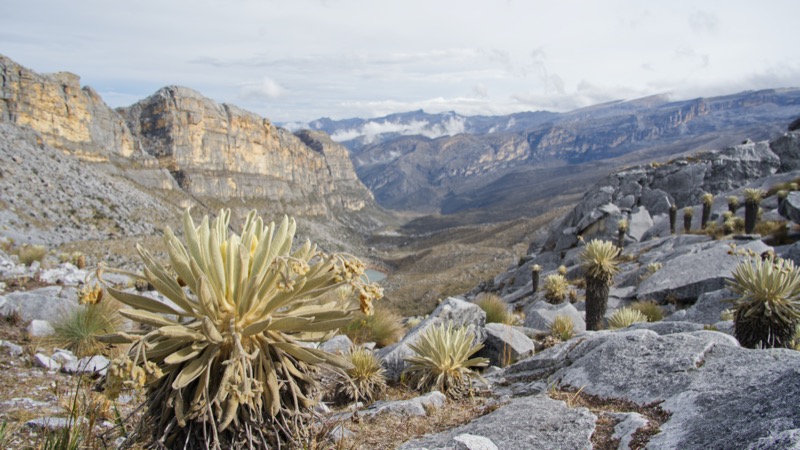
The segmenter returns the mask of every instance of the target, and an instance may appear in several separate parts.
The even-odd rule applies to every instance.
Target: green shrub
[[[99,341],[96,337],[119,331],[124,320],[119,314],[119,306],[112,298],[107,300],[83,304],[82,306],[71,311],[64,317],[53,325],[55,333],[51,340],[58,346],[71,351],[80,357],[105,353],[106,345]]]
[[[543,287],[546,299],[551,303],[557,304],[562,302],[567,298],[569,290],[569,285],[565,277],[560,274],[550,274],[544,279]]]
[[[364,401],[370,403],[377,399],[386,390],[385,370],[382,366],[380,359],[373,353],[365,348],[354,347],[343,357],[352,364],[353,368],[346,371],[346,376],[338,381],[336,389],[336,397],[339,402],[346,401]]]
[[[475,378],[482,379],[473,369],[487,366],[489,359],[480,357],[470,357],[482,348],[483,344],[473,344],[474,338],[473,334],[464,327],[453,327],[452,323],[431,326],[420,338],[417,342],[409,345],[415,354],[405,359],[409,366],[403,371],[403,377],[416,389],[424,391],[435,389],[452,398],[459,398],[463,396],[470,390],[471,380]]]
[[[795,328],[800,320],[800,272],[791,260],[755,257],[745,259],[739,262],[733,272],[733,280],[729,287],[740,297],[734,301],[734,334],[742,346],[750,348],[765,347],[779,347],[790,348],[795,334]]]
[[[655,301],[649,300],[641,300],[643,301],[638,301],[631,304],[629,307],[643,314],[646,318],[648,322],[654,322],[661,321],[664,316],[664,312],[660,305],[658,305]]]
[[[173,307],[144,296],[107,287],[108,293],[132,309],[119,310],[123,316],[149,326],[150,330],[105,336],[105,342],[133,344],[127,354],[111,362],[105,382],[106,393],[113,395],[125,387],[148,386],[145,420],[157,445],[172,448],[228,448],[245,439],[253,447],[280,447],[282,441],[297,442],[309,433],[307,424],[318,383],[312,375],[321,364],[348,370],[353,366],[341,357],[301,345],[300,341],[323,341],[352,320],[352,310],[342,308],[341,302],[320,300],[326,293],[350,284],[359,297],[362,312],[370,313],[381,288],[363,283],[364,264],[353,256],[320,252],[309,242],[292,251],[296,224],[285,216],[280,225],[266,224],[252,211],[247,217],[240,235],[229,232],[230,211],[224,209],[211,224],[207,217],[196,227],[187,209],[184,216],[185,247],[167,227],[164,238],[171,270],[157,263],[147,250],[137,247],[145,265],[144,277],[162,294],[175,303]]]
[[[565,315],[557,315],[549,326],[550,334],[554,337],[562,341],[566,341],[570,339],[574,336],[574,324],[571,318]]]
[[[619,329],[628,327],[634,323],[647,322],[647,317],[637,310],[627,307],[616,310],[608,320],[608,325],[610,329]]]
[[[486,323],[509,323],[511,320],[511,315],[509,311],[508,306],[497,294],[483,293],[478,296],[478,297],[475,303],[486,313]]]
[[[378,347],[385,347],[393,344],[399,341],[404,335],[406,331],[402,324],[403,318],[398,314],[391,310],[384,307],[376,307],[373,315],[368,315],[361,313],[356,313],[352,322],[343,329],[344,333],[355,343],[375,342]]]

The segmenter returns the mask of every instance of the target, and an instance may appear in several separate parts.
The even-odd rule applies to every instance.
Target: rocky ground
[[[482,355],[499,364],[483,372],[489,384],[474,386],[481,395],[463,402],[448,402],[439,393],[394,392],[387,400],[358,410],[318,410],[328,441],[319,447],[428,449],[605,448],[797,448],[800,444],[800,352],[786,349],[744,349],[731,334],[733,323],[722,319],[732,293],[726,287],[738,259],[770,251],[800,263],[797,220],[800,216],[800,192],[792,192],[779,201],[775,189],[800,179],[800,171],[790,163],[800,155],[800,148],[750,143],[741,146],[664,165],[632,168],[613,174],[590,191],[570,214],[548,234],[534,241],[524,258],[461,298],[446,298],[398,343],[378,351],[390,378],[397,379],[413,344],[429,326],[449,321],[469,327],[485,345]],[[0,278],[4,281],[0,312],[7,322],[0,328],[4,355],[0,395],[0,416],[9,423],[0,437],[5,448],[23,448],[41,443],[47,427],[56,427],[67,416],[77,384],[100,376],[108,360],[97,354],[82,359],[51,346],[46,338],[52,325],[77,305],[77,294],[88,272],[50,255],[24,266],[7,241],[8,253],[0,253]],[[582,238],[616,239],[616,222],[623,217],[629,221],[621,270],[612,283],[608,314],[635,301],[646,299],[658,302],[668,316],[662,321],[636,324],[616,331],[585,331],[579,258]],[[761,234],[721,234],[719,226],[728,196],[741,194],[745,187],[759,187],[770,193],[761,203]],[[105,404],[87,395],[85,403],[103,411],[91,426],[97,443],[119,445],[131,426],[124,420],[141,400],[133,397],[123,404]],[[664,205],[679,202],[700,212],[699,199],[703,191],[714,193],[710,226],[702,232],[694,222],[690,232],[671,234]],[[533,264],[542,266],[542,278],[562,264],[575,292],[574,300],[554,305],[544,301],[542,291],[533,292],[530,274]],[[523,316],[521,325],[487,324],[485,313],[472,302],[479,292],[494,292]],[[561,343],[549,336],[548,326],[557,313],[570,316],[577,327],[575,336]],[[331,351],[351,345],[343,336],[322,346]],[[391,438],[370,442],[378,429],[391,429]],[[126,287],[131,283],[122,277],[110,280]]]

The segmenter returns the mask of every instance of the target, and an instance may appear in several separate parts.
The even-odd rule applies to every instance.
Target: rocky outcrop
[[[105,104],[97,93],[89,87],[81,87],[78,75],[65,72],[47,75],[40,75],[17,64],[5,56],[0,55],[0,76],[3,80],[0,95],[0,121],[13,123],[22,126],[27,126],[40,133],[44,142],[54,148],[65,151],[90,161],[106,161],[115,156],[130,158],[134,153],[134,139],[121,117]]]
[[[288,131],[274,126],[266,119],[228,104],[219,104],[190,89],[181,87],[167,87],[121,112],[143,149],[158,160],[160,165],[170,171],[184,190],[199,198],[226,201],[236,199],[277,206],[272,208],[285,213],[326,216],[333,210],[358,211],[371,201],[371,195],[357,179],[346,150],[323,133],[304,131],[295,135]]]
[[[592,449],[590,438],[595,429],[596,416],[584,408],[568,408],[564,402],[553,400],[543,395],[514,399],[510,403],[491,413],[462,426],[446,432],[409,441],[401,446],[401,450],[443,449],[458,448],[453,446],[451,441],[464,434],[479,436],[489,440],[499,449]]]
[[[375,205],[371,194],[358,180],[346,149],[321,132],[291,132],[274,126],[267,120],[231,105],[216,103],[187,88],[168,87],[127,109],[111,110],[90,87],[81,87],[78,76],[66,73],[40,75],[0,55],[0,126],[0,157],[3,161],[0,184],[4,191],[0,221],[3,233],[19,242],[55,242],[150,234],[167,224],[174,224],[178,210],[195,204],[197,213],[214,213],[221,207],[232,207],[235,220],[254,208],[269,217],[285,214],[320,220],[322,226],[310,224],[303,230],[319,240],[338,243],[345,239],[342,223],[362,231],[376,221],[356,214]]]
[[[700,204],[701,195],[706,192],[717,194],[738,188],[754,180],[774,174],[781,168],[781,159],[771,151],[768,142],[748,142],[718,151],[711,151],[677,159],[666,164],[650,164],[620,171],[607,177],[585,193],[581,201],[549,235],[544,249],[561,251],[577,244],[577,235],[581,235],[586,241],[592,238],[615,239],[617,221],[628,216],[637,217],[637,222],[656,215],[666,214],[672,204],[682,207]],[[636,233],[641,239],[643,233],[637,224]],[[628,236],[634,238],[629,231]]]
[[[800,412],[792,399],[800,395],[800,352],[785,349],[753,350],[738,347],[729,336],[709,330],[659,335],[648,329],[626,332],[599,332],[556,346],[506,369],[506,380],[510,383],[520,382],[520,392],[534,380],[550,381],[561,387],[571,387],[604,399],[623,399],[640,405],[657,404],[671,415],[649,442],[647,448],[769,448],[767,442],[789,442],[775,448],[792,448],[800,443],[797,439],[797,431],[800,427]],[[470,425],[465,425],[460,432],[470,432]]]

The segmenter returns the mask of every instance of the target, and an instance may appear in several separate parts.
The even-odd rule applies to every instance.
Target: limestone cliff
[[[28,127],[40,133],[46,144],[90,161],[107,161],[113,156],[129,157],[133,155],[134,141],[122,118],[106,105],[95,91],[88,87],[81,88],[79,76],[66,72],[44,75],[38,74],[17,64],[5,56],[0,55],[0,75],[3,84],[0,93],[0,120]]]
[[[228,104],[219,104],[190,89],[181,87],[166,87],[129,108],[120,110],[133,134],[146,152],[158,159],[161,166],[169,170],[184,190],[200,199],[226,202],[235,199],[253,202],[274,211],[313,216],[328,216],[333,210],[360,211],[373,197],[358,180],[345,148],[333,142],[323,133],[305,131],[295,135],[284,129],[275,127],[266,119]]]
[[[371,194],[358,180],[345,148],[332,141],[325,133],[308,131],[295,133],[273,126],[268,120],[231,105],[216,103],[187,88],[168,87],[128,108],[112,110],[93,89],[81,86],[79,76],[67,73],[40,75],[0,55],[0,124],[4,124],[1,149],[11,162],[36,172],[34,177],[0,177],[0,188],[9,195],[0,204],[15,210],[4,235],[29,235],[39,241],[58,242],[83,237],[90,239],[117,235],[148,234],[168,223],[167,217],[177,214],[182,207],[196,205],[196,213],[212,213],[222,206],[234,209],[234,218],[254,207],[266,215],[290,214],[315,219],[317,225],[307,224],[309,235],[342,246],[350,243],[342,224],[359,231],[376,225],[377,219],[362,211],[375,205]],[[46,157],[45,162],[56,159],[98,182],[77,190],[77,179],[64,176],[54,164],[34,163]],[[82,198],[67,197],[46,207],[36,202],[48,203],[46,192],[53,190]],[[110,224],[86,224],[86,218],[101,217]],[[89,197],[102,197],[107,190],[109,197],[96,206]],[[47,220],[39,220],[37,213],[46,211]],[[116,217],[114,211],[129,211],[124,217]],[[53,235],[55,224],[67,227]],[[87,233],[95,225],[103,232]],[[27,192],[36,192],[35,198],[24,197]],[[19,163],[21,157],[31,159],[27,164]]]

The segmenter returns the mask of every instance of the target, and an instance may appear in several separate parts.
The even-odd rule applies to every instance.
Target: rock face
[[[121,117],[105,104],[96,92],[90,88],[81,88],[79,76],[64,72],[48,75],[37,74],[17,64],[5,56],[0,55],[0,74],[3,79],[0,94],[0,121],[14,123],[21,126],[27,126],[40,133],[45,143],[59,150],[64,150],[90,161],[107,161],[114,156],[128,158],[133,155],[135,146],[133,137]]]
[[[0,55],[0,75],[3,80],[0,93],[0,186],[5,192],[0,220],[4,234],[16,239],[29,236],[32,242],[58,243],[76,239],[106,239],[124,235],[150,235],[166,224],[174,225],[183,207],[200,204],[197,213],[216,213],[220,206],[232,207],[235,219],[254,207],[267,216],[283,214],[320,219],[326,234],[345,223],[369,226],[369,218],[354,217],[361,211],[375,204],[371,194],[358,180],[346,150],[321,132],[291,132],[274,126],[267,120],[231,105],[218,104],[191,90],[177,87],[165,88],[129,108],[114,111],[90,88],[81,86],[79,77],[71,74],[40,75]]]
[[[341,138],[361,136],[343,143],[352,150],[357,171],[382,205],[391,208],[428,212],[439,211],[445,214],[473,209],[490,209],[507,217],[518,217],[522,207],[531,208],[572,186],[582,186],[597,179],[598,175],[590,162],[612,158],[639,150],[657,150],[659,155],[708,148],[710,142],[717,148],[741,142],[744,138],[769,139],[783,130],[788,117],[796,117],[800,112],[799,90],[771,90],[743,93],[719,98],[705,98],[674,102],[659,96],[625,102],[615,102],[562,114],[536,112],[503,117],[435,117],[417,112],[411,117],[395,115],[373,120],[371,125],[355,119],[340,121],[320,120],[311,124]],[[410,132],[410,121],[416,122],[417,132]],[[374,134],[379,130],[391,130],[393,133]]]
[[[691,157],[683,157],[664,165],[650,165],[637,167],[612,174],[585,193],[581,201],[551,233],[545,245],[545,249],[559,251],[566,249],[576,244],[575,235],[582,235],[587,241],[592,238],[615,239],[617,222],[628,214],[637,219],[636,233],[641,238],[644,234],[639,228],[639,222],[645,220],[643,210],[651,216],[667,213],[671,203],[681,207],[699,204],[704,191],[714,194],[733,190],[757,179],[776,173],[781,167],[781,159],[771,151],[769,142],[747,143],[716,151],[701,153]],[[641,209],[633,210],[633,205],[639,205]],[[623,215],[625,209],[628,213]]]
[[[170,171],[183,189],[195,196],[225,201],[232,199],[258,199],[267,204],[282,204],[286,213],[327,216],[331,209],[359,211],[371,200],[371,195],[358,180],[345,148],[335,143],[325,133],[306,131],[295,134],[274,126],[266,119],[228,104],[219,104],[190,89],[181,87],[167,87],[121,112],[125,115],[127,123],[143,149],[158,160],[161,166]]]
[[[489,440],[500,449],[592,449],[590,438],[595,428],[596,417],[585,408],[569,409],[563,402],[550,399],[544,395],[517,398],[497,410],[458,428],[439,434],[425,437],[407,442],[400,447],[401,450],[442,449],[452,448],[449,444],[452,439],[460,435],[467,434],[484,437]]]
[[[641,405],[657,402],[672,415],[660,428],[661,432],[651,438],[647,448],[745,448],[749,445],[762,449],[765,442],[781,441],[800,427],[800,412],[794,401],[800,393],[800,353],[785,349],[751,350],[732,345],[730,337],[717,332],[701,331],[660,336],[649,330],[625,332],[600,332],[552,348],[506,369],[506,379],[528,383],[533,380],[555,380],[560,387],[571,386],[598,397],[625,399]]]

